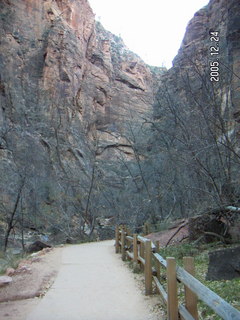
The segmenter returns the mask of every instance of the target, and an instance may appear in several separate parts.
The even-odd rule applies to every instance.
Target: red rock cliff
[[[95,167],[96,158],[111,161],[120,153],[128,160],[133,158],[131,129],[138,124],[140,118],[152,112],[152,107],[156,85],[161,72],[155,73],[136,55],[127,49],[121,39],[104,30],[100,24],[95,23],[93,12],[86,0],[21,0],[5,0],[0,2],[0,123],[1,127],[0,138],[0,184],[1,202],[8,213],[14,205],[15,197],[24,187],[25,193],[22,202],[28,222],[34,217],[54,216],[53,212],[59,212],[58,217],[68,223],[76,213],[76,207],[80,215],[86,210],[86,197]]]

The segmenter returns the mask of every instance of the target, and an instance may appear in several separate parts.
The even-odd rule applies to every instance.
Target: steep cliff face
[[[189,23],[181,46],[178,53],[173,62],[173,67],[163,76],[162,83],[159,89],[155,111],[155,125],[157,129],[153,142],[154,148],[162,151],[162,166],[164,170],[157,168],[162,175],[162,185],[164,189],[171,185],[171,190],[161,201],[161,206],[174,211],[176,215],[185,215],[203,211],[210,207],[222,206],[230,203],[238,206],[240,196],[239,179],[239,106],[240,71],[239,67],[240,41],[240,1],[211,0],[208,5],[196,13]],[[168,176],[163,173],[168,171]]]
[[[121,123],[125,115],[129,119],[132,108],[135,118],[150,110],[153,99],[154,78],[150,70],[139,57],[127,50],[121,39],[107,32],[99,25],[95,28],[94,14],[86,1],[24,1],[20,3],[12,1],[11,2],[2,3],[1,67],[2,65],[1,80],[2,93],[7,85],[15,90],[12,102],[18,106],[13,116],[13,122],[19,121],[23,124],[31,126],[42,120],[49,121],[49,113],[54,109],[53,104],[63,107],[66,116],[64,120],[73,121],[83,120],[88,125],[102,132],[110,125],[116,125],[115,131],[123,130],[122,125],[118,127],[117,122]]]
[[[157,81],[162,72],[154,72],[137,56],[127,49],[121,39],[104,30],[100,24],[95,24],[94,15],[86,0],[63,0],[49,1],[27,0],[7,0],[0,3],[0,169],[1,216],[13,217],[19,223],[21,218],[25,225],[43,225],[47,220],[50,225],[57,225],[56,216],[60,217],[61,225],[66,222],[68,233],[72,230],[70,225],[75,218],[73,225],[83,228],[86,223],[91,225],[93,218],[89,197],[93,197],[92,188],[99,173],[95,167],[96,161],[112,160],[119,151],[126,160],[132,159],[133,153],[129,131],[144,115],[152,112],[152,104]]]
[[[187,70],[194,81],[197,77],[197,67],[199,74],[203,75],[209,86],[210,82],[216,91],[218,96],[221,96],[222,101],[221,108],[222,113],[228,110],[230,118],[236,117],[239,111],[239,51],[240,47],[239,40],[240,21],[239,23],[240,11],[240,3],[237,1],[211,0],[208,5],[196,13],[193,19],[189,22],[188,27],[178,54],[174,60],[173,64],[174,66],[171,71],[173,73],[177,72],[176,79],[181,79],[180,74]],[[217,69],[218,75],[212,78],[210,73]],[[201,89],[198,84],[195,89],[197,90]],[[214,64],[215,69],[211,69],[211,64]]]

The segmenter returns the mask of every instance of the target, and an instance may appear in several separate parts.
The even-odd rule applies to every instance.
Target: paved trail
[[[26,320],[155,320],[160,318],[155,315],[150,315],[149,306],[145,298],[137,287],[133,275],[114,252],[113,240],[102,242],[71,246],[64,248],[62,258],[62,265],[56,280],[52,287]]]

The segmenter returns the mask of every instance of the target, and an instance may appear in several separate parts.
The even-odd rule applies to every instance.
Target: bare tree
[[[6,252],[8,244],[10,234],[14,227],[17,221],[16,218],[17,211],[21,200],[22,193],[25,183],[25,178],[24,176],[21,180],[18,191],[14,206],[12,211],[7,219],[7,228],[4,239],[4,252]]]

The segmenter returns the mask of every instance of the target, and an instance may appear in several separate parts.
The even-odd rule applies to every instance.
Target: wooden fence
[[[145,280],[145,294],[149,296],[152,292],[152,287],[154,282],[160,294],[163,301],[167,306],[168,320],[176,320],[180,319],[191,320],[198,320],[198,314],[197,305],[198,299],[202,301],[210,307],[217,314],[223,319],[228,320],[240,320],[240,312],[199,281],[194,276],[194,261],[192,257],[187,257],[183,258],[184,268],[177,266],[174,258],[170,257],[165,260],[159,253],[159,242],[153,243],[148,239],[136,234],[131,235],[124,226],[116,227],[116,234],[115,247],[116,253],[121,253],[122,260],[131,259],[134,264],[139,264],[144,272]],[[184,285],[184,305],[178,303],[178,281]],[[162,268],[166,268],[166,282],[167,280],[166,290],[160,281],[162,272]]]

